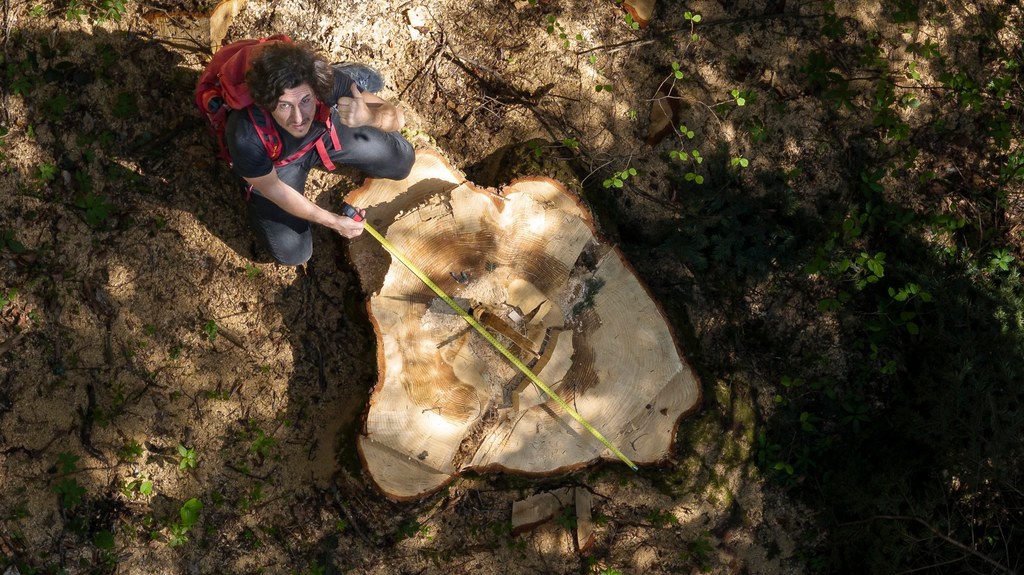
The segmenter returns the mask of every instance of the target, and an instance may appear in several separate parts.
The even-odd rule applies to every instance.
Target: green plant
[[[169,527],[171,536],[168,543],[172,548],[188,542],[187,532],[198,522],[199,515],[203,508],[202,502],[196,498],[192,498],[183,503],[179,511],[179,520],[172,523]]]
[[[59,171],[57,165],[50,163],[44,163],[37,166],[35,179],[42,183],[47,183],[53,181],[56,177]]]
[[[77,506],[82,500],[86,492],[85,488],[80,485],[76,479],[66,477],[57,482],[53,489],[60,497],[61,505],[65,508],[71,508]]]
[[[263,482],[256,482],[250,489],[237,500],[235,504],[238,509],[243,512],[247,512],[252,509],[253,505],[261,501],[264,497],[263,486]],[[249,473],[249,469],[247,465],[242,465],[238,467],[245,473]]]
[[[1007,248],[997,248],[992,250],[988,268],[991,273],[997,270],[1006,271],[1010,270],[1010,264],[1012,264],[1016,258]]]
[[[119,453],[119,459],[126,462],[132,462],[138,459],[144,452],[144,448],[137,441],[131,441],[122,447]]]
[[[76,455],[66,452],[62,452],[58,454],[58,461],[57,465],[58,471],[63,477],[54,485],[53,490],[60,496],[61,506],[67,509],[77,506],[82,500],[86,492],[85,488],[80,485],[76,479],[67,476],[78,472],[77,463],[80,458]]]
[[[98,548],[102,550],[110,550],[114,549],[116,542],[113,533],[108,530],[101,530],[96,532],[93,538],[93,544]]]
[[[202,329],[208,340],[211,342],[215,341],[219,330],[219,326],[217,324],[214,320],[209,320],[204,324]]]
[[[550,15],[546,18],[548,23],[546,29],[549,34],[557,36],[565,49],[570,47],[570,42],[565,28],[560,24],[554,15]]]
[[[13,288],[9,288],[5,290],[0,290],[0,310],[1,310],[16,299],[17,295],[17,289]]]
[[[262,429],[255,429],[255,436],[252,441],[249,448],[249,452],[257,454],[262,458],[266,458],[269,454],[270,450],[277,445],[276,439],[267,435]]]
[[[731,166],[735,167],[746,168],[749,164],[749,160],[744,157],[741,156],[732,158],[730,162]]]
[[[678,61],[673,61],[671,65],[673,71],[671,76],[676,80],[680,80],[684,79],[685,75],[683,71],[681,70],[680,65]]]
[[[659,528],[671,525],[678,524],[679,521],[677,517],[669,511],[659,509],[651,512],[648,516],[648,520],[654,525]]]
[[[745,106],[749,99],[752,103],[754,96],[752,91],[742,91],[738,89],[734,89],[730,91],[730,94],[733,98],[733,100],[738,107]]]
[[[616,172],[609,178],[604,180],[602,184],[604,188],[622,188],[625,182],[632,176],[636,176],[638,172],[635,168],[630,167]]]
[[[74,203],[75,207],[81,210],[84,221],[92,228],[102,228],[106,221],[115,207],[103,196],[91,192],[78,195]]]
[[[139,112],[135,94],[132,92],[119,92],[116,97],[112,112],[115,117],[121,119],[129,119],[138,115]]]
[[[70,0],[65,10],[65,20],[69,21],[74,20],[76,21],[88,15],[88,8],[81,3],[80,0]]]
[[[762,143],[768,140],[768,133],[764,121],[756,117],[751,119],[748,125],[748,132],[750,135],[752,141],[756,143]]]
[[[573,533],[577,528],[577,518],[574,507],[568,506],[563,508],[555,518],[556,523],[563,528]]]
[[[698,149],[693,149],[689,152],[682,150],[673,150],[668,153],[671,159],[687,162],[689,170],[685,173],[684,177],[685,181],[694,183],[699,185],[704,183],[704,176],[696,172],[696,166],[700,165],[703,161],[703,157]],[[692,132],[688,132],[684,134],[689,138]],[[681,126],[681,130],[685,130],[686,126]]]
[[[124,497],[132,497],[136,492],[146,497],[149,497],[153,495],[153,482],[145,477],[138,477],[124,483],[121,490]]]
[[[425,526],[420,523],[417,519],[414,518],[400,525],[396,533],[396,539],[401,540],[408,539],[417,536]]]
[[[539,141],[532,140],[527,142],[527,146],[534,158],[538,160],[543,156],[543,148]]]
[[[119,22],[126,13],[126,9],[123,0],[101,0],[97,5],[97,21],[102,22],[108,20]]]
[[[44,101],[43,111],[46,117],[53,122],[58,122],[63,118],[67,111],[69,104],[68,97],[64,94],[58,94]]]
[[[714,552],[714,547],[711,545],[709,533],[704,533],[703,535],[688,543],[684,554],[685,558],[693,560],[693,561],[701,571],[709,571],[711,568],[710,560]]]
[[[179,469],[182,470],[194,469],[197,465],[197,455],[194,448],[188,448],[179,443],[177,446],[177,451],[179,455]]]
[[[698,23],[702,21],[702,17],[699,13],[695,13],[690,11],[684,11],[684,19],[690,23],[690,37],[693,42],[699,39],[699,35],[695,32],[695,28]]]

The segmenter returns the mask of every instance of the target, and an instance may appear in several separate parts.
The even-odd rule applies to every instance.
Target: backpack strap
[[[249,105],[246,109],[260,139],[264,146],[269,158],[274,161],[279,157],[283,150],[283,145],[279,136],[277,129],[268,112],[261,108],[258,109],[262,117],[262,121],[258,120],[254,112],[258,107]]]
[[[298,150],[285,158],[278,159],[283,147],[275,124],[266,110],[251,105],[247,109],[249,116],[275,168],[282,167],[287,165],[306,154],[309,150],[315,147],[324,167],[329,171],[334,171],[336,167],[329,157],[329,152],[326,147],[324,135],[330,135],[334,151],[342,149],[337,129],[332,120],[333,107],[329,107],[318,100],[314,119],[325,123],[325,129],[318,134],[316,138],[307,143]],[[250,183],[245,190],[245,200],[249,201],[254,188]],[[258,120],[253,110],[257,110],[263,121]]]

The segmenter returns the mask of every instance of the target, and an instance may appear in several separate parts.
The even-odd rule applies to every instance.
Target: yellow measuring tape
[[[550,388],[519,359],[504,346],[471,315],[459,305],[410,261],[373,227],[368,223],[364,222],[365,230],[369,233],[388,251],[473,327],[496,349],[566,412],[634,471],[638,469],[636,465],[597,430],[556,393]]]

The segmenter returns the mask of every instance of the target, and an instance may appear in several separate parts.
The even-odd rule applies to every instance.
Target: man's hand
[[[341,235],[346,238],[353,238],[361,234],[364,229],[365,209],[356,209],[362,218],[359,221],[347,216],[338,215],[336,221],[330,226],[334,229]]]
[[[361,93],[354,82],[351,87],[352,97],[343,96],[338,99],[337,106],[340,122],[349,127],[374,126],[375,120],[375,115],[366,102],[362,93]]]

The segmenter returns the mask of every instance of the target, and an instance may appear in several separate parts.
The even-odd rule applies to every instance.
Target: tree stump
[[[402,181],[369,179],[346,200],[367,210],[367,221],[468,312],[625,455],[638,464],[656,463],[669,455],[680,418],[698,404],[701,389],[660,308],[617,249],[599,240],[589,210],[558,182],[547,178],[519,178],[500,191],[476,187],[437,153],[420,150],[410,177]],[[357,449],[370,476],[380,490],[394,500],[413,500],[435,491],[465,470],[547,475],[571,471],[602,459],[615,460],[613,453],[539,389],[418,278],[367,233],[349,242],[349,254],[368,298],[368,312],[377,337],[378,382],[372,391]]]

